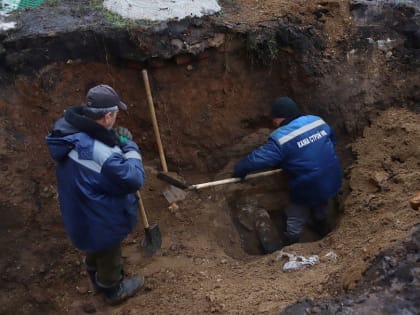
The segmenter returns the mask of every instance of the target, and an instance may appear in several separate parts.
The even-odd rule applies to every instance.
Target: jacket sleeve
[[[138,147],[133,141],[129,141],[122,147],[123,155],[116,153],[112,154],[105,162],[102,168],[102,173],[108,180],[110,184],[109,193],[114,194],[124,194],[133,193],[140,189],[143,185],[145,180],[145,176],[144,167],[142,161],[140,149]]]
[[[269,138],[267,142],[252,152],[242,159],[236,164],[234,168],[233,177],[238,177],[243,178],[249,173],[275,167],[282,161],[284,155],[282,151],[280,146],[277,145],[273,139]]]
[[[330,128],[332,127],[329,127],[330,135],[330,139],[334,146],[335,148],[336,144],[336,137],[334,131]]]

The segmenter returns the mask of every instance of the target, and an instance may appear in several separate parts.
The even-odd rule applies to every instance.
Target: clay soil
[[[114,314],[277,314],[290,305],[303,299],[326,300],[351,292],[362,282],[367,289],[370,284],[362,281],[366,271],[382,252],[397,245],[419,228],[419,212],[410,208],[408,200],[420,189],[420,133],[419,114],[404,108],[390,108],[372,111],[367,125],[356,140],[339,139],[339,151],[348,153],[342,156],[345,180],[334,219],[334,230],[323,239],[307,238],[300,243],[284,248],[285,252],[306,256],[319,255],[319,263],[306,269],[289,272],[282,271],[285,259],[280,259],[278,252],[268,255],[248,251],[244,236],[234,215],[238,204],[252,203],[267,209],[272,213],[280,213],[285,204],[285,174],[246,183],[221,186],[188,193],[185,199],[178,202],[179,209],[168,209],[169,202],[161,195],[168,185],[155,177],[161,168],[158,156],[139,69],[119,68],[110,65],[77,61],[45,67],[35,78],[18,76],[13,84],[2,89],[0,101],[0,154],[1,168],[0,239],[1,257],[0,314],[79,314],[83,313]],[[115,87],[129,105],[129,114],[119,116],[119,124],[129,127],[142,150],[148,180],[142,192],[150,223],[158,223],[163,239],[162,248],[153,256],[146,256],[139,245],[144,235],[142,221],[122,244],[126,275],[139,274],[145,276],[146,288],[121,306],[108,307],[100,296],[92,293],[83,264],[83,255],[70,244],[61,223],[55,183],[54,163],[48,155],[44,139],[53,121],[60,117],[67,106],[80,103],[87,88],[99,78]],[[150,72],[164,145],[168,152],[170,167],[178,171],[190,184],[229,177],[234,163],[245,153],[264,141],[270,126],[263,120],[255,124],[238,119],[236,107],[245,104],[241,115],[245,116],[256,109],[249,104],[256,100],[250,86],[243,86],[246,73],[215,77],[220,59],[203,59],[194,75],[174,65]],[[255,25],[292,11],[310,21],[319,4],[311,1],[238,1],[223,1],[226,23]],[[332,1],[328,5],[334,7],[335,17],[327,21],[325,30],[331,40],[328,46],[347,32],[348,20],[344,13],[347,6],[345,1]],[[207,81],[207,92],[195,88],[197,80]],[[182,105],[177,110],[167,104],[170,98]],[[242,67],[242,61],[231,60],[233,70]],[[204,144],[207,140],[217,144],[208,147]],[[201,107],[196,108],[191,100],[197,101]],[[188,121],[189,114],[198,121]]]

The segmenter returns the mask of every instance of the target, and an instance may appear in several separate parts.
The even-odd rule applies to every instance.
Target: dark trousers
[[[287,222],[286,235],[291,242],[298,242],[301,234],[306,223],[311,219],[317,222],[321,222],[327,220],[328,216],[328,202],[325,202],[318,205],[312,207],[298,204],[291,203],[286,207],[285,212],[287,218]]]
[[[86,253],[86,263],[88,270],[96,270],[96,276],[98,281],[104,285],[108,285],[110,286],[118,282],[121,278],[123,267],[122,269],[121,246],[120,244],[113,248],[106,250],[96,252],[92,252]]]

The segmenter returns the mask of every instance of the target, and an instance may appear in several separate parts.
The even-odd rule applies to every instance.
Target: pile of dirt
[[[418,313],[420,306],[418,299],[420,292],[419,276],[417,264],[420,258],[418,250],[420,245],[420,230],[418,224],[410,237],[386,250],[377,257],[364,275],[364,279],[359,283],[355,289],[346,294],[327,301],[304,300],[286,308],[280,315],[307,314],[365,314],[414,314]]]

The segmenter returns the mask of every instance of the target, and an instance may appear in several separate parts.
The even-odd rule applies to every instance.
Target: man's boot
[[[101,289],[96,282],[96,268],[92,266],[89,266],[85,260],[84,264],[90,280],[92,292],[95,294],[100,292],[101,290]]]
[[[266,210],[261,208],[257,210],[256,216],[256,220],[255,225],[259,241],[265,254],[269,254],[275,251],[280,249],[280,238],[277,230],[274,223],[271,219],[269,214]]]
[[[283,236],[280,247],[282,248],[286,246],[293,245],[291,244],[298,243],[299,241],[299,236],[290,236],[287,232],[283,233]]]
[[[319,236],[323,238],[324,237],[329,233],[331,232],[331,228],[329,222],[328,224],[328,220],[313,220],[312,227],[319,235]]]
[[[133,296],[144,286],[144,278],[142,277],[134,276],[124,280],[123,277],[116,283],[108,286],[101,283],[96,276],[96,281],[97,285],[101,288],[105,295],[106,302],[111,305],[116,305],[121,303]]]

